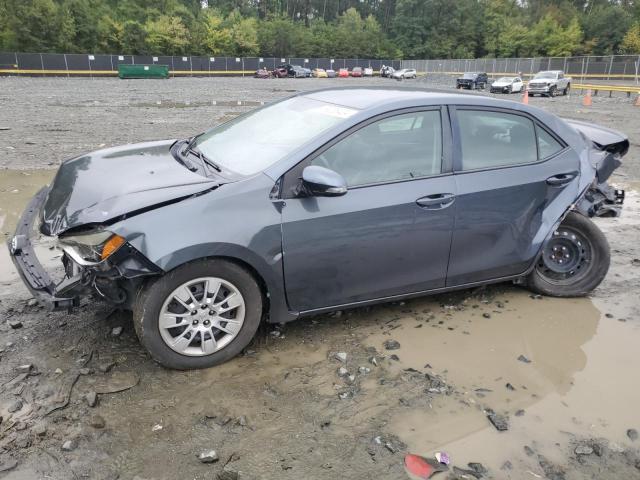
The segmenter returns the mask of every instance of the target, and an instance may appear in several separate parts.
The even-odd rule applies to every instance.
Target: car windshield
[[[556,77],[556,73],[552,72],[540,72],[536,74],[534,78],[537,79],[555,79]]]
[[[476,73],[465,73],[463,76],[463,78],[468,79],[472,79],[476,78],[478,74]]]
[[[498,79],[497,82],[502,83],[509,83],[513,81],[515,79],[512,77],[502,77]]]
[[[356,110],[311,99],[307,97],[295,97],[250,112],[210,130],[197,137],[194,146],[208,158],[223,169],[227,169],[242,175],[252,175],[265,169],[284,157],[306,142],[317,136],[329,128],[345,120],[354,114]]]

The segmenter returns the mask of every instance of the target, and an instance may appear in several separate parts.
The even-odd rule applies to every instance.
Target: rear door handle
[[[560,174],[547,178],[546,183],[551,186],[562,186],[567,184],[571,182],[577,176],[577,172],[571,172],[567,173]]]
[[[453,204],[455,200],[455,195],[450,193],[442,193],[440,194],[434,194],[423,197],[416,200],[417,205],[423,208],[431,210],[436,210],[445,208]]]

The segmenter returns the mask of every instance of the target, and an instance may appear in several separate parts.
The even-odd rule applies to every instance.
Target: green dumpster
[[[160,78],[169,78],[169,67],[166,65],[130,65],[120,64],[118,67],[118,75],[120,79],[137,79]]]

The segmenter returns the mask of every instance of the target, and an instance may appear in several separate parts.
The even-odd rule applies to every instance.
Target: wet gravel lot
[[[560,479],[640,478],[639,404],[640,278],[640,169],[640,109],[624,96],[594,98],[592,107],[583,107],[579,95],[552,99],[533,97],[529,102],[565,117],[583,119],[628,132],[633,146],[613,181],[629,191],[623,217],[598,220],[612,247],[612,266],[606,280],[589,299],[557,299],[533,297],[526,290],[506,284],[322,316],[282,326],[265,326],[244,355],[222,366],[198,372],[172,372],[155,365],[138,344],[128,315],[89,304],[72,313],[47,313],[30,299],[2,249],[0,264],[0,478],[193,479],[406,478],[402,458],[407,451],[429,456],[445,450],[451,458],[450,470],[435,478]],[[88,150],[130,142],[186,137],[258,105],[298,91],[340,85],[393,85],[444,88],[447,79],[398,83],[382,79],[257,80],[248,78],[172,79],[165,81],[121,81],[114,79],[0,78],[0,233],[7,238],[28,198],[52,177],[60,161]],[[220,459],[205,465],[197,456],[214,449]],[[57,262],[57,251],[44,248],[45,262]]]

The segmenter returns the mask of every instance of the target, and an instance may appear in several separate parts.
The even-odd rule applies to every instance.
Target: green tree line
[[[387,58],[458,58],[630,54],[640,54],[640,1],[626,0],[219,0],[0,0],[0,51],[179,55],[332,57]]]

